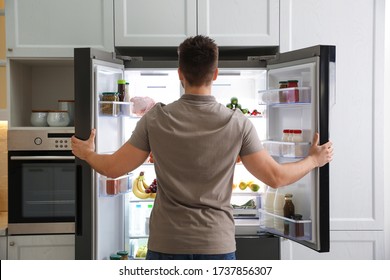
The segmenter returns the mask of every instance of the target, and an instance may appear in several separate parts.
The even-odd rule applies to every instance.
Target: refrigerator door
[[[334,97],[335,55],[335,46],[316,46],[305,49],[280,54],[273,60],[268,62],[267,85],[267,90],[259,92],[261,102],[266,105],[267,131],[267,140],[263,143],[272,156],[280,163],[298,161],[307,155],[315,132],[319,132],[321,145],[329,140],[329,109],[330,99]],[[329,252],[329,163],[323,167],[315,169],[296,183],[278,189],[274,195],[273,204],[265,201],[265,205],[271,205],[271,208],[260,210],[260,220],[261,230],[275,234],[292,240],[319,252]],[[292,201],[294,205],[294,216],[283,211],[286,193],[292,194]],[[278,89],[283,81],[289,81],[289,85],[282,90]]]
[[[116,179],[107,178],[97,173],[85,162],[76,158],[77,178],[76,237],[75,241],[76,245],[75,254],[76,259],[108,259],[110,255],[120,250],[128,250],[128,231],[127,202],[127,193],[119,194],[118,185],[123,184],[129,184],[129,175]],[[123,78],[123,61],[112,58],[112,54],[88,48],[81,48],[74,51],[75,95],[75,136],[81,139],[88,139],[92,128],[96,128],[97,132],[95,140],[96,151],[100,153],[111,153],[120,147],[123,142],[123,129],[120,117],[117,117],[115,110],[120,109],[119,104],[111,103],[101,103],[102,92],[117,92],[117,80]]]

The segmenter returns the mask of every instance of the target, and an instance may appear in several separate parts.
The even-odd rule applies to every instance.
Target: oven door
[[[9,187],[8,191],[9,201],[9,222],[8,230],[9,234],[35,234],[58,233],[74,233],[75,211],[76,174],[75,167],[75,158],[70,151],[8,151],[8,177]]]

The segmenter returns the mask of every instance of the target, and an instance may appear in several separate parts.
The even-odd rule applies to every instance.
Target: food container
[[[113,179],[107,179],[106,182],[106,194],[109,195],[115,195],[119,193],[119,185],[117,180]]]
[[[59,111],[49,111],[48,114],[47,119],[47,123],[52,127],[63,127],[68,126],[70,121],[69,116],[67,111],[57,110]]]
[[[101,97],[100,110],[100,114],[105,115],[114,116],[118,116],[120,112],[120,108],[119,104],[114,103],[119,101],[118,93],[116,92],[103,92]]]
[[[47,119],[48,114],[48,110],[32,110],[30,120],[32,126],[39,127],[44,127],[48,126]]]
[[[128,251],[118,251],[117,254],[118,255],[121,257],[120,260],[128,260]]]
[[[63,111],[67,111],[69,116],[69,125],[72,126],[74,125],[74,108],[75,100],[58,100],[58,109]]]

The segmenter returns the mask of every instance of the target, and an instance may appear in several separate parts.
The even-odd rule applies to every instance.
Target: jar
[[[112,103],[119,101],[118,93],[116,92],[103,92],[100,100],[104,102],[100,104],[100,113],[104,115],[106,115],[117,116],[119,113],[119,106],[120,105]]]
[[[67,111],[69,116],[70,121],[69,125],[72,126],[74,125],[74,112],[75,100],[58,100],[58,109],[61,110]]]
[[[115,195],[119,193],[119,190],[118,181],[113,179],[107,179],[106,182],[106,194],[109,195]]]
[[[110,256],[110,260],[121,260],[121,256],[117,254],[111,254]]]
[[[298,130],[293,130],[292,142],[298,143],[303,142],[302,130],[296,129]]]
[[[44,127],[48,126],[47,120],[48,112],[50,111],[46,110],[32,110],[31,114],[30,119],[31,124],[36,127]]]
[[[282,137],[282,141],[284,142],[288,142],[289,138],[289,136],[290,130],[288,129],[284,129],[283,132]]]
[[[117,254],[118,255],[120,256],[120,260],[128,260],[128,251],[118,251]]]
[[[125,97],[126,85],[126,81],[121,79],[117,81],[118,87],[118,93],[119,101],[123,102]]]
[[[299,102],[299,95],[298,84],[298,80],[288,80],[288,89],[289,87],[287,98],[287,102],[292,103]]]
[[[285,218],[287,218],[291,219],[295,214],[295,207],[292,201],[293,194],[286,194],[285,197],[285,202],[283,208],[283,214]],[[289,235],[289,232],[290,222],[285,220],[284,223],[284,233],[285,235]]]
[[[287,92],[283,90],[280,90],[279,93],[279,102],[281,103],[285,103],[287,100],[287,96],[286,94]],[[283,89],[288,87],[288,82],[286,81],[280,81],[279,84],[279,89]]]

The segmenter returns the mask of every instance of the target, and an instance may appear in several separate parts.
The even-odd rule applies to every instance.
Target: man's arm
[[[241,157],[242,162],[248,171],[262,182],[274,188],[276,188],[294,183],[306,175],[314,168],[323,166],[332,160],[333,156],[333,150],[332,143],[328,142],[322,145],[318,146],[319,136],[317,132],[313,137],[313,142],[307,157],[299,161],[291,163],[280,164],[273,159],[265,149],[258,152]]]
[[[89,139],[84,141],[76,138],[74,135],[72,138],[72,153],[79,158],[86,161],[94,170],[101,174],[111,178],[116,178],[133,170],[145,162],[149,154],[150,153],[137,148],[127,142],[119,149],[114,153],[110,155],[104,154],[97,154],[95,151],[95,146],[94,141],[96,133],[96,129],[92,129]]]

